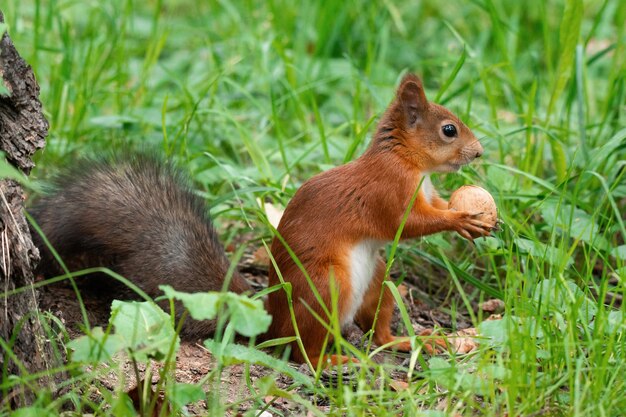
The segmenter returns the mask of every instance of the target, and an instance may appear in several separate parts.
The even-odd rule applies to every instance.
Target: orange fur
[[[482,147],[469,129],[454,115],[443,107],[427,102],[420,79],[413,75],[407,75],[400,84],[395,98],[381,119],[369,149],[358,159],[315,176],[303,184],[286,208],[278,228],[279,233],[301,262],[328,308],[332,308],[329,280],[332,272],[339,292],[338,315],[342,324],[352,318],[366,331],[372,327],[384,279],[385,263],[375,252],[376,246],[393,240],[412,197],[423,177],[433,172],[450,172],[482,155]],[[335,355],[328,357],[321,351],[328,332],[306,308],[305,303],[322,318],[328,320],[305,278],[279,239],[275,238],[270,248],[281,274],[292,286],[293,307],[301,338],[308,357],[314,365],[320,360],[342,363],[351,359]],[[403,240],[444,231],[455,231],[469,239],[471,234],[488,235],[491,229],[476,218],[478,213],[447,211],[447,202],[440,198],[428,180],[428,188],[423,184],[402,232]],[[286,295],[279,291],[269,295],[268,308],[274,319],[268,335],[272,338],[294,336]],[[391,334],[390,326],[394,305],[390,292],[385,290],[374,331],[375,342],[381,344],[393,342],[396,338]],[[458,136],[450,139],[441,132],[444,124],[453,124]],[[305,357],[294,342],[292,354],[294,360],[303,362]],[[280,283],[276,271],[270,267],[270,286]],[[405,340],[396,345],[399,350],[410,350],[410,344]],[[371,266],[367,256],[369,250],[374,251]]]

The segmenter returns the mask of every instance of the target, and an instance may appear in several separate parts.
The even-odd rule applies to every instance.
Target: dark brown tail
[[[158,285],[169,285],[180,291],[193,292],[217,291],[222,290],[230,263],[213,227],[204,201],[194,194],[185,175],[171,164],[151,155],[140,154],[127,157],[117,156],[106,161],[84,160],[78,163],[55,179],[50,193],[40,199],[30,211],[33,217],[51,244],[71,271],[100,266],[107,267],[129,279],[153,298],[161,294]],[[41,238],[33,231],[35,242],[43,256],[38,270],[46,276],[58,275],[62,270]],[[214,323],[191,322],[183,329],[183,336],[204,337],[213,330]],[[249,284],[236,272],[230,281],[229,290],[240,293],[250,290]],[[107,278],[98,276],[90,279],[100,281]]]

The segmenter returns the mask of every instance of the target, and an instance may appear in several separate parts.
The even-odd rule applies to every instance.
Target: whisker
[[[489,141],[495,139],[491,136],[482,136],[484,137],[477,138],[469,144],[473,144],[477,142],[481,144],[483,144]]]

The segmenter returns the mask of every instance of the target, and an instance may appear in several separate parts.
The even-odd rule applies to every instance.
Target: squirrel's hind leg
[[[395,343],[391,348],[402,351],[411,351],[410,341],[405,337],[396,337],[391,334],[391,323],[395,303],[391,293],[387,288],[382,288],[385,280],[385,264],[382,259],[378,259],[374,277],[370,286],[365,294],[363,301],[355,317],[355,321],[360,328],[366,332],[373,328],[374,332],[374,341],[379,345],[384,345],[390,343]],[[384,291],[378,312],[378,316],[376,319],[376,314],[379,303],[380,293],[382,289]]]

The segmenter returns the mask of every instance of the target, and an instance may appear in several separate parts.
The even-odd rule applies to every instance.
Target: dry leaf
[[[478,348],[478,344],[475,338],[477,335],[477,330],[474,328],[468,328],[448,335],[438,336],[434,336],[428,340],[424,340],[424,348],[429,354],[433,355],[447,350],[456,353],[463,354],[471,352]],[[420,336],[428,336],[432,334],[432,329],[426,329],[420,333]]]
[[[283,215],[284,211],[276,207],[270,203],[264,203],[264,207],[267,218],[271,225],[275,228],[277,228]]]
[[[488,313],[499,313],[503,311],[505,307],[504,301],[503,301],[499,299],[490,299],[480,304],[479,308],[483,311],[487,312]]]
[[[594,55],[610,47],[612,42],[608,39],[604,39],[592,38],[587,42],[586,51],[587,55]],[[613,54],[612,50],[607,53],[607,57],[611,57]]]
[[[392,389],[397,392],[403,391],[409,389],[409,384],[406,382],[398,380],[391,380],[390,384],[389,384]]]
[[[440,411],[446,410],[448,407],[448,401],[447,397],[444,397],[440,399],[435,408],[435,410]]]
[[[517,118],[516,114],[509,111],[503,110],[498,110],[497,112],[497,116],[499,120],[502,120],[508,123],[514,123],[517,119]]]
[[[252,255],[252,263],[256,265],[260,265],[267,266],[270,264],[270,259],[268,254],[267,251],[264,246],[260,246]]]
[[[401,284],[397,286],[397,288],[399,293],[402,297],[406,297],[408,295],[409,291],[408,287],[406,285],[402,284]]]
[[[463,354],[471,352],[478,348],[478,344],[475,339],[477,332],[476,328],[469,328],[467,329],[461,330],[455,333],[448,338],[448,342],[453,352]]]

